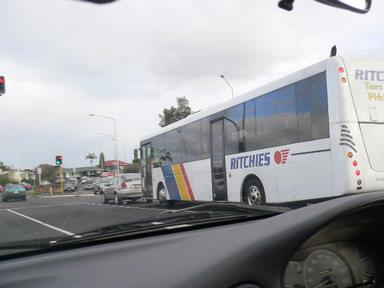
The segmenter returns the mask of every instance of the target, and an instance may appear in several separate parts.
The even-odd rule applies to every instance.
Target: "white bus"
[[[384,59],[351,59],[335,56],[274,82],[167,126],[141,141],[143,195],[164,202],[169,200],[184,201],[218,201],[243,202],[253,205],[268,203],[278,203],[338,196],[384,189]]]

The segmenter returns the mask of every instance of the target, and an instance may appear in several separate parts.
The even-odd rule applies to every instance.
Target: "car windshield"
[[[6,191],[12,191],[25,190],[25,188],[21,185],[7,185],[6,187]]]
[[[202,0],[120,0],[101,5],[85,0],[43,0],[25,1],[1,0],[0,107],[1,146],[0,153],[0,246],[18,243],[47,243],[93,231],[104,233],[128,227],[132,230],[140,224],[151,230],[161,216],[173,224],[187,222],[197,226],[208,221],[211,226],[228,224],[232,221],[262,221],[267,217],[334,198],[384,189],[384,92],[384,40],[381,30],[384,1],[377,0],[369,13],[361,14],[323,4],[328,1],[295,1],[294,11],[279,8],[294,1],[248,0],[242,1]]]

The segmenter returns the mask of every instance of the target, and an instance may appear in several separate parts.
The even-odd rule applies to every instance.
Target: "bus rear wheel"
[[[254,206],[261,205],[265,204],[265,196],[264,189],[261,183],[258,179],[254,178],[248,179],[244,186],[243,197],[243,202],[251,206]]]

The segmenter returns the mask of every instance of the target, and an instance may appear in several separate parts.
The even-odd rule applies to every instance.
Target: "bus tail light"
[[[355,173],[357,176],[360,176],[360,170],[356,170]]]
[[[345,71],[346,70],[342,67],[339,67],[338,70],[340,73],[344,73]]]
[[[358,164],[356,160],[354,160],[352,164],[354,164],[352,165],[356,167]]]
[[[353,157],[353,153],[352,152],[348,152],[347,155],[348,158],[352,158]]]
[[[342,77],[341,79],[343,83],[346,83],[347,82],[347,78],[346,77]]]
[[[357,184],[359,187],[362,183],[362,180],[360,179],[358,181],[357,179]]]

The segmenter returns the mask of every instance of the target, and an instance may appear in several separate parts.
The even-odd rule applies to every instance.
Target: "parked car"
[[[33,186],[32,185],[28,183],[23,183],[23,182],[19,184],[23,185],[23,187],[27,190],[32,190],[33,188]]]
[[[65,182],[64,186],[64,190],[67,191],[75,192],[77,189],[77,181],[70,180],[66,182]]]
[[[9,200],[19,200],[26,201],[26,191],[23,185],[17,184],[9,184],[5,186],[4,192],[2,192],[2,200],[3,202],[7,202]]]
[[[138,199],[142,198],[142,193],[141,180],[139,177],[135,178],[129,178],[124,175],[118,175],[120,176],[115,176],[111,178],[104,191],[103,198],[103,202],[106,203],[112,200],[117,204],[121,204],[125,200],[130,200],[135,201]]]
[[[0,193],[4,192],[4,188],[1,184],[0,187]]]
[[[106,184],[108,184],[111,178],[112,177],[101,177],[103,178],[99,178],[94,181],[93,189],[95,194],[103,194],[106,187]]]
[[[48,186],[52,184],[48,181],[46,180],[42,180],[44,181],[41,181],[40,185],[44,186]]]
[[[86,190],[93,190],[94,188],[94,181],[90,180],[89,180],[87,181],[86,181],[84,186],[82,187]]]

